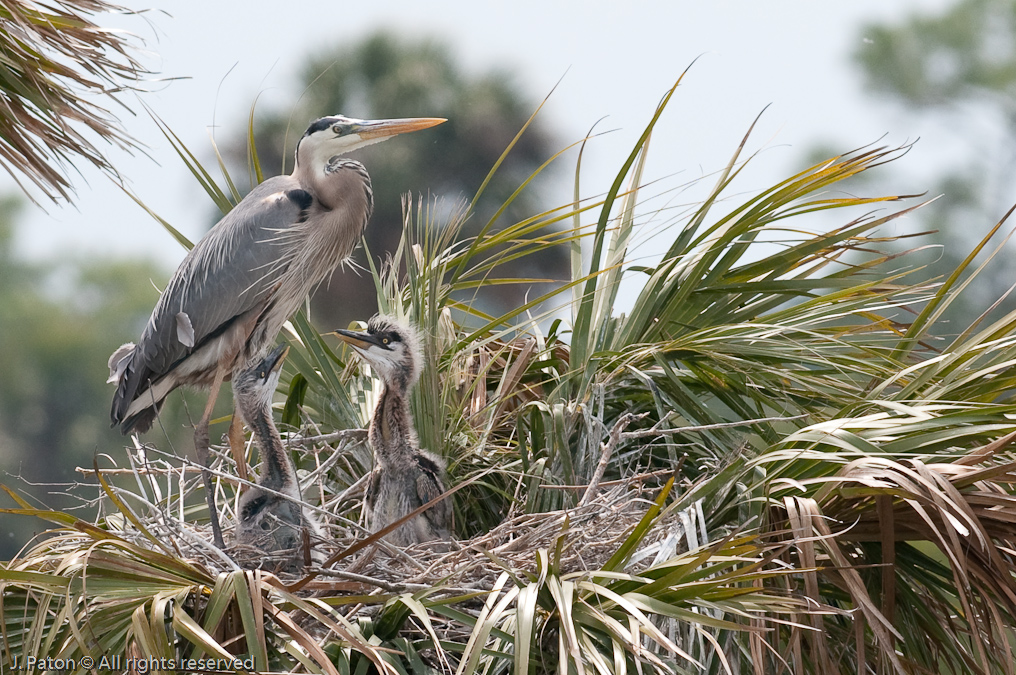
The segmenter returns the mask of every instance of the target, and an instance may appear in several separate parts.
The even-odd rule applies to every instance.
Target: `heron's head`
[[[270,410],[273,395],[278,385],[282,365],[289,351],[289,346],[281,345],[274,349],[262,360],[234,377],[234,389],[237,396],[237,404],[245,418],[250,422],[256,410]]]
[[[374,371],[388,385],[407,390],[418,379],[422,362],[422,351],[417,330],[392,318],[378,314],[371,318],[368,322],[366,331],[335,330],[333,334],[353,348],[359,356],[369,363]]]
[[[298,144],[296,152],[297,165],[309,162],[313,168],[326,166],[331,158],[393,137],[399,134],[425,129],[446,122],[441,118],[416,118],[373,120],[363,120],[336,115],[318,119],[312,122]]]

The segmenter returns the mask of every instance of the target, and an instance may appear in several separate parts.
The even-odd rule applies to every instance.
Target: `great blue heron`
[[[171,278],[137,344],[125,344],[110,357],[111,380],[117,383],[110,418],[124,434],[149,430],[165,397],[181,384],[210,388],[209,400],[195,431],[195,445],[201,465],[208,465],[208,424],[221,383],[266,355],[285,321],[297,311],[307,294],[349,256],[362,235],[374,205],[370,180],[363,165],[340,155],[403,133],[439,125],[444,119],[428,118],[368,121],[336,116],[313,121],[296,147],[296,162],[292,175],[272,177],[255,188],[190,251]],[[241,477],[246,477],[236,414],[229,435]],[[214,494],[208,496],[216,545],[223,546],[214,511]],[[204,472],[206,488],[211,484]]]
[[[236,534],[238,543],[255,546],[269,552],[288,550],[292,553],[285,567],[291,571],[299,571],[305,558],[301,555],[304,529],[312,539],[320,537],[320,529],[315,519],[305,513],[299,503],[302,499],[295,469],[273,421],[271,409],[272,397],[278,384],[281,366],[289,347],[279,346],[252,368],[235,375],[232,385],[237,394],[237,407],[256,439],[261,452],[261,470],[257,485],[243,493],[239,501]]]
[[[351,346],[369,364],[384,384],[369,426],[368,438],[374,454],[376,465],[371,477],[365,501],[368,527],[373,532],[379,531],[444,493],[444,462],[436,456],[420,449],[409,405],[409,393],[421,374],[422,355],[418,335],[414,329],[391,318],[378,315],[369,320],[366,332],[339,330],[332,333]],[[436,540],[450,540],[451,507],[450,500],[444,499],[386,536],[392,543],[403,545]]]

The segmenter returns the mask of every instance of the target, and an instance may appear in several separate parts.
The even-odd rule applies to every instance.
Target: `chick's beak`
[[[377,340],[367,332],[339,329],[330,333],[351,346],[363,350],[367,350],[370,346],[378,344]]]
[[[288,345],[280,345],[271,352],[266,359],[265,365],[268,366],[268,372],[275,372],[281,369],[283,363],[290,349]]]

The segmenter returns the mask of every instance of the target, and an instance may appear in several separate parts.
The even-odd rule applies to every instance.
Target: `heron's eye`
[[[385,337],[387,338],[382,338],[382,344],[386,345],[390,342],[389,338]]]
[[[337,124],[332,127],[332,131],[336,134],[339,135],[343,135],[345,132],[345,128],[341,125]]]
[[[262,379],[266,378],[267,374],[265,371],[260,371],[259,374],[259,378],[263,378]]]

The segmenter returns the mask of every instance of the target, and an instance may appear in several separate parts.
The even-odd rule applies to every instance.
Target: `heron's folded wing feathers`
[[[424,469],[418,474],[416,482],[417,494],[421,504],[425,504],[441,496],[446,491],[439,475],[422,467]],[[433,506],[422,514],[434,527],[439,537],[444,538],[449,536],[449,531],[452,507],[449,499],[444,499]]]
[[[160,299],[139,341],[114,401],[113,420],[119,422],[134,398],[210,339],[221,333],[235,319],[258,305],[276,284],[285,267],[278,263],[282,254],[280,233],[300,222],[305,206],[288,194],[298,187],[290,176],[278,176],[262,183],[216,225],[188,254],[177,270]],[[193,330],[193,343],[189,346],[179,339],[177,315],[182,312],[187,315]]]

